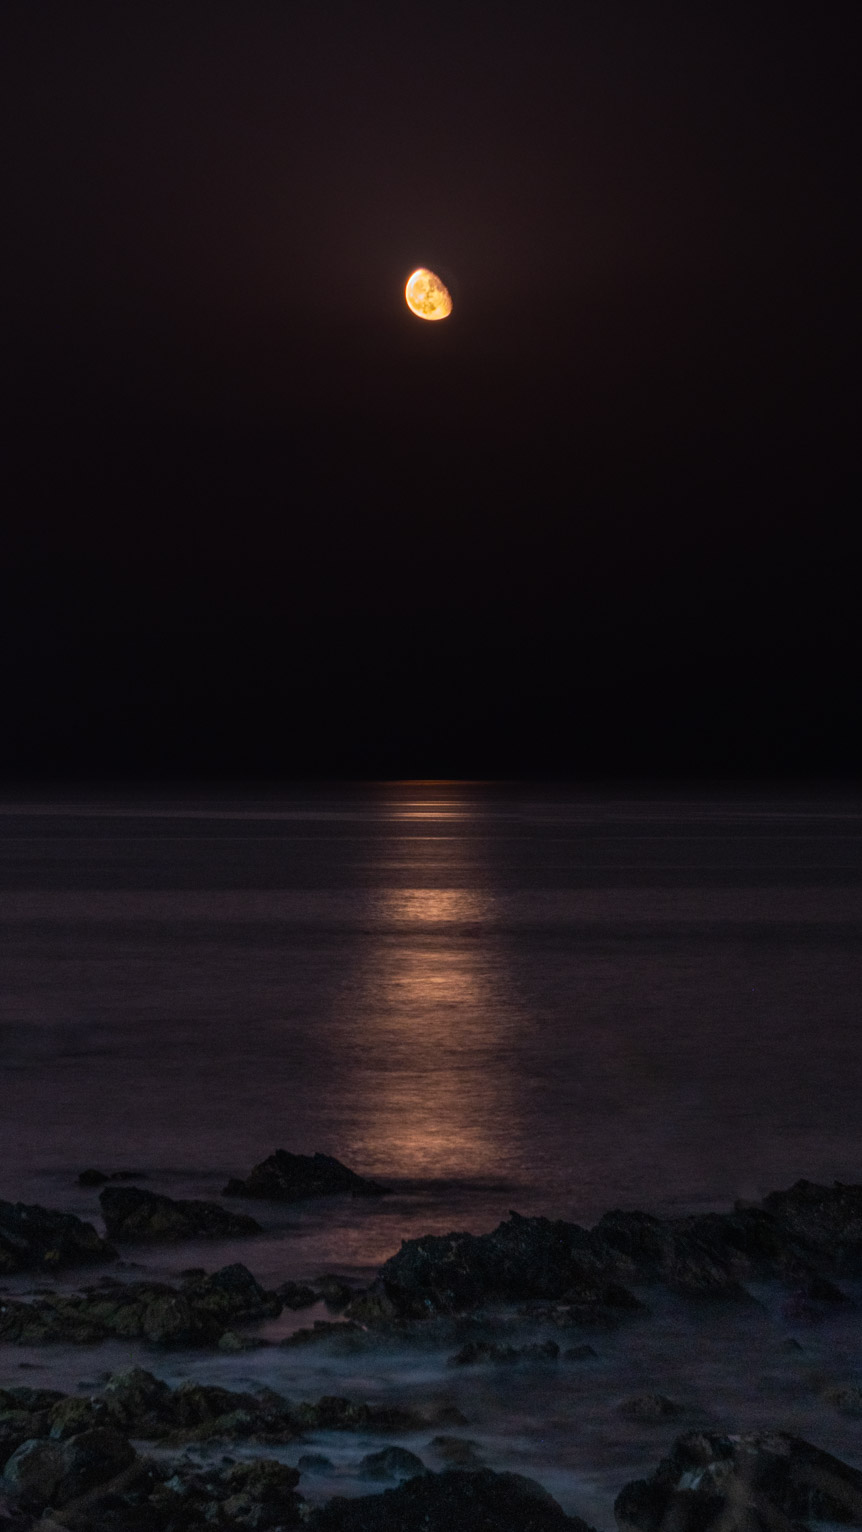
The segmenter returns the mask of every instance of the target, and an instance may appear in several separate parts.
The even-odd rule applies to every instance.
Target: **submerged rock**
[[[28,1270],[53,1271],[66,1266],[116,1259],[117,1252],[96,1231],[92,1226],[73,1215],[33,1205],[0,1201],[0,1274],[5,1275]]]
[[[797,1437],[782,1432],[730,1435],[696,1432],[680,1437],[650,1479],[629,1482],[615,1500],[614,1512],[621,1532],[658,1532],[670,1526],[677,1532],[703,1532],[714,1525],[724,1532],[794,1532],[811,1520],[862,1523],[862,1473]]]
[[[139,1188],[107,1186],[102,1190],[99,1200],[109,1237],[121,1241],[168,1241],[204,1237],[222,1238],[248,1235],[262,1232],[260,1225],[248,1215],[237,1214],[216,1203],[192,1200],[177,1200]]]
[[[224,1195],[260,1198],[281,1201],[294,1201],[346,1193],[355,1196],[377,1196],[387,1194],[388,1188],[362,1177],[331,1156],[319,1153],[310,1156],[298,1155],[277,1149],[270,1157],[254,1167],[246,1179],[231,1179],[224,1189]]]
[[[339,1496],[311,1514],[305,1522],[312,1532],[591,1532],[586,1523],[576,1516],[570,1517],[540,1485],[516,1473],[495,1473],[488,1469],[470,1470],[451,1469],[438,1474],[423,1473],[382,1494],[348,1500]]]

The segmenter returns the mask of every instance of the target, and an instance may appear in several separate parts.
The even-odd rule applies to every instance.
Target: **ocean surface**
[[[96,795],[0,803],[0,1197],[71,1209],[99,1225],[97,1193],[76,1186],[81,1168],[135,1169],[168,1195],[212,1196],[275,1149],[329,1153],[393,1188],[387,1199],[251,1209],[268,1227],[258,1240],[133,1252],[129,1276],[241,1259],[265,1283],[335,1271],[363,1280],[408,1238],[427,1232],[491,1229],[511,1208],[589,1223],[614,1206],[669,1213],[725,1208],[798,1179],[862,1181],[862,800],[824,796],[599,796],[553,787],[410,783],[217,796]],[[859,1321],[842,1316],[805,1334],[801,1353],[786,1352],[780,1295],[764,1291],[749,1312],[709,1315],[651,1296],[652,1316],[595,1341],[598,1358],[579,1367],[457,1370],[426,1352],[354,1356],[268,1351],[236,1356],[150,1353],[131,1345],[72,1351],[0,1350],[0,1381],[22,1380],[21,1361],[67,1387],[136,1360],[164,1376],[270,1383],[293,1398],[330,1393],[457,1401],[489,1464],[533,1474],[569,1508],[610,1529],[613,1494],[627,1478],[648,1473],[681,1426],[626,1423],[617,1406],[633,1393],[662,1392],[681,1400],[692,1420],[791,1427],[862,1467],[858,1427],[822,1401],[827,1384],[861,1380]],[[329,1439],[337,1479],[299,1486],[307,1494],[368,1492],[351,1474],[357,1442]]]

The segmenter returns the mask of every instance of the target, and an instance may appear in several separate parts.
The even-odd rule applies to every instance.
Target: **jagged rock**
[[[670,1526],[677,1532],[703,1532],[714,1526],[728,1532],[796,1532],[810,1520],[862,1523],[862,1473],[797,1437],[784,1433],[730,1435],[696,1432],[680,1437],[650,1479],[629,1482],[617,1497],[614,1509],[620,1532],[658,1532]]]
[[[358,1477],[368,1480],[389,1481],[408,1479],[427,1472],[426,1466],[417,1455],[403,1448],[390,1446],[379,1451],[368,1454],[358,1464]]]
[[[655,1394],[632,1397],[619,1405],[619,1413],[627,1419],[640,1422],[662,1422],[681,1413],[681,1408],[666,1396]]]
[[[455,1468],[477,1468],[482,1466],[477,1443],[473,1440],[444,1435],[440,1435],[433,1438],[429,1446],[447,1466]]]
[[[348,1337],[351,1350],[356,1344],[357,1338],[365,1336],[363,1328],[351,1320],[335,1321],[316,1320],[313,1325],[293,1332],[278,1343],[281,1348],[290,1349],[325,1340],[334,1340],[341,1341]]]
[[[231,1179],[224,1189],[224,1195],[260,1198],[282,1201],[294,1201],[339,1194],[368,1197],[386,1194],[388,1189],[373,1181],[362,1177],[331,1156],[319,1153],[312,1156],[296,1155],[280,1149],[254,1167],[246,1179]]]
[[[346,1282],[334,1275],[326,1274],[314,1279],[314,1286],[320,1296],[329,1308],[337,1311],[343,1309],[350,1303],[354,1296],[353,1290]]]
[[[452,1469],[439,1474],[423,1473],[382,1494],[349,1500],[339,1496],[311,1514],[305,1522],[311,1532],[454,1532],[575,1532],[589,1532],[587,1524],[577,1517],[568,1517],[554,1499],[534,1481],[513,1473],[495,1473],[487,1469],[468,1471]]]
[[[448,1359],[450,1365],[462,1366],[479,1364],[487,1362],[504,1363],[527,1361],[553,1361],[559,1358],[559,1346],[553,1341],[529,1344],[519,1348],[483,1340],[467,1342],[460,1351]]]
[[[67,1266],[115,1259],[117,1253],[96,1231],[91,1225],[70,1214],[47,1209],[40,1206],[0,1201],[0,1274],[5,1275],[20,1271],[37,1270],[53,1271]]]
[[[830,1187],[801,1179],[786,1191],[774,1191],[763,1198],[763,1206],[793,1238],[803,1246],[819,1254],[827,1252],[831,1269],[856,1273],[862,1272],[862,1186],[836,1182]]]
[[[115,1477],[135,1461],[136,1454],[124,1436],[111,1428],[94,1428],[60,1441],[34,1439],[24,1443],[5,1464],[4,1479],[25,1507],[37,1510],[49,1505],[60,1506]]]
[[[403,1241],[400,1251],[386,1262],[369,1296],[379,1293],[387,1299],[398,1316],[419,1318],[467,1310],[491,1299],[562,1299],[571,1294],[573,1301],[584,1306],[606,1304],[606,1284],[618,1284],[622,1258],[577,1225],[540,1218],[526,1218],[514,1213],[492,1233],[476,1236],[462,1232]],[[359,1317],[356,1304],[350,1304],[350,1315]],[[634,1307],[639,1306],[633,1295],[626,1294]]]
[[[245,1267],[237,1263],[214,1273],[192,1276],[179,1289],[163,1283],[124,1283],[110,1279],[76,1294],[53,1294],[26,1303],[10,1300],[0,1304],[0,1339],[26,1344],[58,1342],[88,1344],[111,1337],[126,1339],[142,1338],[158,1346],[217,1344],[224,1333],[239,1324],[275,1317],[282,1311],[278,1295],[264,1291]]]
[[[99,1199],[109,1237],[121,1241],[168,1241],[204,1237],[222,1238],[249,1235],[262,1232],[260,1224],[247,1215],[234,1213],[215,1203],[192,1200],[177,1200],[139,1188],[106,1186],[102,1191]]]
[[[276,1294],[286,1309],[297,1310],[311,1306],[319,1301],[319,1294],[315,1289],[306,1284],[287,1281],[274,1290]]]

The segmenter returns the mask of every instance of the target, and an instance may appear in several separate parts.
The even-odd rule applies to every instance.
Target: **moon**
[[[413,314],[424,320],[443,320],[451,314],[453,305],[450,294],[443,282],[435,273],[424,267],[414,271],[407,281],[405,295],[407,304]]]

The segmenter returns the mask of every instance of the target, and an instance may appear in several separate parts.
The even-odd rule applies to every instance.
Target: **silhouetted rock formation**
[[[91,1225],[70,1214],[46,1209],[40,1206],[0,1201],[0,1274],[5,1275],[28,1270],[52,1271],[67,1266],[117,1258],[116,1252],[96,1231]]]
[[[311,1156],[295,1155],[283,1150],[276,1150],[269,1158],[254,1167],[246,1180],[231,1179],[224,1189],[224,1195],[250,1197],[282,1201],[295,1201],[340,1194],[365,1197],[386,1195],[388,1188],[358,1175],[333,1157],[318,1153]]]
[[[782,1432],[730,1435],[696,1432],[680,1437],[650,1479],[629,1482],[616,1499],[614,1511],[621,1532],[658,1532],[671,1526],[677,1532],[703,1532],[718,1526],[725,1532],[798,1532],[809,1520],[862,1524],[862,1473],[799,1438]]]
[[[849,1299],[829,1280],[830,1275],[862,1273],[862,1188],[836,1184],[831,1188],[800,1181],[787,1192],[769,1194],[761,1207],[738,1204],[730,1213],[698,1215],[666,1220],[641,1212],[609,1212],[590,1230],[566,1222],[512,1215],[489,1234],[450,1233],[409,1240],[385,1263],[371,1288],[348,1305],[349,1317],[373,1325],[462,1313],[494,1300],[553,1300],[555,1308],[532,1314],[558,1324],[611,1323],[641,1306],[627,1285],[661,1283],[687,1298],[751,1301],[744,1281],[774,1278],[793,1284],[799,1317],[812,1319]]]
[[[202,1237],[229,1237],[250,1235],[262,1232],[261,1227],[252,1217],[227,1210],[217,1203],[192,1200],[176,1200],[140,1188],[107,1186],[101,1191],[99,1200],[109,1237],[121,1241],[171,1241]]]
[[[95,1168],[88,1168],[81,1172],[77,1179],[78,1185],[84,1187],[102,1186],[112,1181],[124,1181],[142,1179],[147,1178],[144,1172],[129,1170],[121,1170],[107,1173]]]
[[[591,1532],[586,1523],[576,1516],[568,1517],[554,1499],[535,1481],[514,1473],[495,1473],[488,1469],[452,1470],[436,1474],[418,1474],[398,1487],[375,1496],[352,1499],[337,1498],[311,1514],[306,1523],[312,1532],[454,1532],[575,1532]]]

